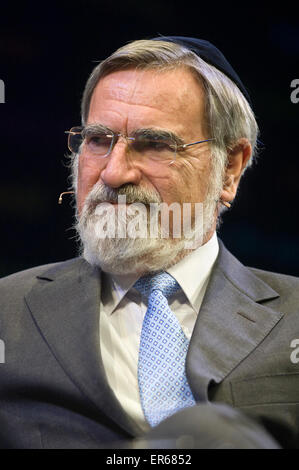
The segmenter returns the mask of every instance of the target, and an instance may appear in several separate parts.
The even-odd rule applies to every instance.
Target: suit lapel
[[[189,382],[196,399],[200,401],[208,399],[208,386],[211,381],[218,383],[222,380],[244,359],[248,356],[273,328],[283,315],[258,302],[276,298],[280,296],[274,290],[254,275],[249,269],[245,267],[228,252],[220,241],[220,251],[199,313],[191,340],[187,357],[186,368]]]
[[[26,302],[41,333],[55,357],[66,373],[73,382],[80,390],[94,405],[128,432],[132,433],[136,432],[135,426],[124,413],[107,382],[101,358],[99,335],[100,276],[99,271],[93,268],[81,258],[54,267],[39,277],[36,285],[26,297]]]

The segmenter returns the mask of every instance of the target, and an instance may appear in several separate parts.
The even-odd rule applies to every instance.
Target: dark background
[[[294,3],[280,2],[269,4],[247,2],[227,3],[176,1],[147,1],[107,2],[89,0],[71,2],[53,1],[45,3],[31,2],[0,2],[0,79],[5,81],[6,103],[0,105],[0,119],[1,179],[0,183],[1,233],[0,277],[36,265],[67,259],[76,255],[76,246],[72,229],[73,213],[68,196],[61,207],[57,203],[59,193],[68,187],[65,155],[67,151],[64,131],[80,123],[80,99],[85,82],[96,63],[130,40],[153,37],[158,34],[193,36],[209,40],[222,50],[249,90],[265,147],[256,166],[247,172],[233,207],[225,216],[220,235],[229,249],[245,264],[299,276],[298,169],[298,130],[299,104],[293,104],[290,99],[292,79],[299,78],[299,16]]]

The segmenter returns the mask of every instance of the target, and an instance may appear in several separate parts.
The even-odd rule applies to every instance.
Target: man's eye
[[[111,143],[111,138],[108,137],[104,135],[100,135],[94,134],[96,135],[87,135],[86,138],[86,142],[89,149],[93,151],[97,151],[101,153],[108,151],[110,147]]]
[[[148,146],[154,150],[161,151],[166,150],[170,150],[170,147],[168,143],[164,141],[150,141],[149,143],[148,141]]]
[[[111,143],[111,139],[110,139],[104,135],[91,135],[86,138],[88,144],[96,146],[99,145],[99,146],[104,145],[110,145]]]
[[[99,145],[103,143],[103,139],[102,137],[94,136],[87,139],[89,144],[95,145]]]
[[[88,144],[99,145],[101,145],[108,142],[111,142],[111,139],[110,141],[104,136],[92,135],[94,136],[88,136],[86,140],[87,140]]]

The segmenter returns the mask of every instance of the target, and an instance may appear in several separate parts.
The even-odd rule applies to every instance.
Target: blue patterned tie
[[[144,319],[141,332],[138,367],[138,377],[141,401],[145,416],[151,426],[155,426],[161,421],[182,408],[194,405],[195,401],[188,383],[185,371],[185,361],[189,342],[183,332],[178,320],[168,305],[167,298],[176,292],[180,287],[174,278],[166,272],[161,272],[154,276],[149,275],[141,277],[133,286],[148,300],[148,307]]]

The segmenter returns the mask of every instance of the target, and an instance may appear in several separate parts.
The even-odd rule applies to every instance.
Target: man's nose
[[[101,172],[101,178],[104,183],[113,188],[119,187],[127,183],[138,185],[141,179],[141,172],[134,164],[134,160],[133,156],[130,152],[128,144],[125,139],[119,139],[112,150],[110,154],[106,157],[107,161],[106,165]]]

